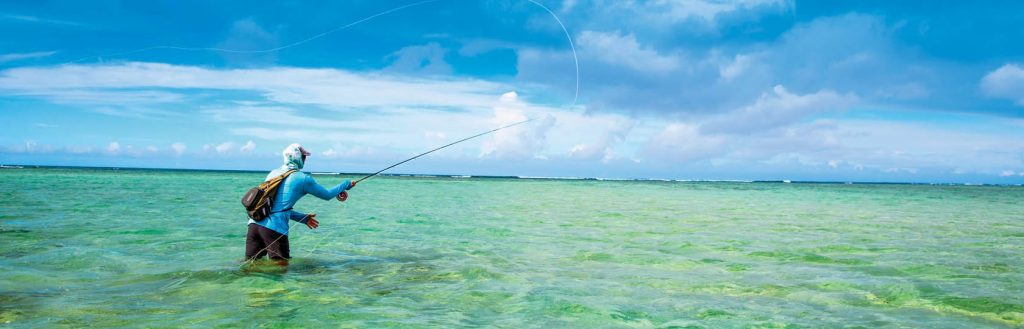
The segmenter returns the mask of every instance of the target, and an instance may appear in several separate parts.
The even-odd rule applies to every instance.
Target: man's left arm
[[[304,224],[307,223],[307,219],[308,215],[294,210],[290,210],[289,213],[289,219],[295,221],[299,222]]]

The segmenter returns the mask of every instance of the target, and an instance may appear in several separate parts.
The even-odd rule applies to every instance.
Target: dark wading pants
[[[253,260],[260,259],[268,255],[271,260],[282,260],[291,258],[289,248],[288,237],[279,233],[259,225],[253,223],[248,225],[248,230],[246,240],[246,249],[245,256],[247,260]]]

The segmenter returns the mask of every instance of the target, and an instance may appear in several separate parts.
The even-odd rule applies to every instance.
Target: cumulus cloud
[[[232,142],[224,142],[220,144],[219,144],[212,148],[219,154],[224,154],[228,153],[233,149],[235,144]]]
[[[432,42],[424,45],[408,46],[403,48],[388,57],[390,63],[385,70],[407,74],[447,75],[452,73],[452,67],[445,61],[444,57],[447,53],[446,49],[436,42]]]
[[[793,94],[780,85],[773,87],[772,93],[765,93],[752,104],[718,117],[703,125],[700,131],[710,133],[745,133],[778,127],[800,120],[811,114],[828,110],[843,109],[855,103],[857,99],[854,95],[841,95],[829,90],[823,90],[812,94],[802,95]]]
[[[575,7],[581,7],[588,4],[592,13],[590,19],[597,25],[635,25],[639,24],[650,25],[656,28],[680,28],[680,25],[693,24],[705,28],[697,31],[709,33],[722,24],[722,18],[748,12],[758,12],[781,13],[790,10],[793,6],[792,1],[780,0],[747,0],[733,1],[691,0],[659,1],[592,1],[579,3]],[[755,17],[761,15],[749,15]]]
[[[685,162],[707,158],[725,153],[723,137],[702,135],[696,125],[679,122],[669,124],[659,133],[651,138],[645,152],[648,157],[676,162]]]
[[[509,158],[535,158],[544,147],[546,135],[555,122],[554,116],[543,115],[533,122],[504,129],[493,133],[491,139],[486,140],[481,147],[481,157]],[[518,99],[518,94],[514,91],[503,94],[500,98],[500,104],[494,108],[494,116],[493,121],[496,126],[504,126],[527,120],[527,116],[524,110],[525,104]]]
[[[597,133],[584,137],[588,141],[584,143],[575,144],[568,150],[568,157],[583,160],[595,160],[599,159],[603,162],[606,163],[615,158],[616,153],[613,149],[614,145],[622,143],[635,126],[637,121],[625,117],[609,116],[591,116],[582,118],[567,118],[567,120],[581,121],[585,122],[582,128]]]
[[[227,38],[219,44],[219,48],[229,49],[252,50],[260,50],[272,48],[278,45],[278,38],[276,34],[268,31],[251,19],[243,19],[234,22],[229,30]],[[219,54],[223,56],[231,63],[242,65],[249,65],[265,63],[273,63],[276,59],[276,52],[254,53],[220,52]]]
[[[116,142],[112,142],[107,146],[106,151],[109,153],[114,154],[118,153],[121,149],[120,143]]]
[[[1024,69],[1018,63],[1010,63],[1002,66],[994,71],[990,72],[984,76],[981,82],[981,88],[984,93],[991,97],[1008,99],[1014,101],[1017,105],[1024,106]]]
[[[348,146],[340,144],[336,144],[321,152],[323,156],[329,159],[337,159],[356,158],[360,159],[377,158],[384,153],[379,151],[376,148],[363,145],[358,145]]]
[[[654,1],[643,3],[644,10],[651,13],[660,13],[671,20],[676,21],[697,18],[710,22],[714,22],[719,15],[740,10],[759,7],[788,7],[790,2],[783,0],[745,0],[725,2],[717,1],[689,0],[681,1]]]
[[[239,151],[244,154],[252,153],[255,148],[256,144],[251,140],[249,140],[244,145],[239,148]]]
[[[720,79],[727,80],[732,80],[746,71],[751,64],[752,60],[752,55],[736,54],[733,60],[719,65],[719,71]]]
[[[590,159],[596,158],[604,155],[606,148],[597,146],[585,144],[575,144],[569,151],[569,156],[577,158]]]
[[[24,144],[24,150],[27,152],[33,152],[37,150],[38,143],[35,141],[30,141],[25,141]]]
[[[576,38],[577,46],[589,57],[599,59],[607,63],[627,66],[635,70],[650,73],[665,73],[676,69],[680,66],[679,59],[668,55],[662,55],[650,48],[642,46],[637,40],[634,34],[622,34],[621,31],[611,32],[583,31]]]
[[[184,143],[178,142],[174,142],[176,143],[171,144],[171,148],[175,153],[177,156],[181,156],[185,151],[187,147]]]
[[[702,130],[700,122],[672,122],[651,136],[640,154],[647,160],[675,165],[700,163],[705,168],[741,168],[748,171],[752,165],[795,173],[803,171],[828,169],[830,173],[843,172],[852,175],[861,175],[870,172],[904,180],[923,175],[977,174],[1007,177],[1014,177],[1020,172],[1006,169],[1020,166],[1019,150],[1024,148],[1024,138],[1008,141],[1006,136],[907,122],[891,122],[879,120],[856,120],[820,121],[794,123],[783,128],[754,134],[711,134]]]
[[[695,44],[680,42],[676,36],[679,32],[671,29],[641,30],[595,34],[589,37],[596,40],[613,40],[631,50],[607,51],[589,54],[586,47],[580,46],[580,61],[585,77],[581,87],[581,97],[587,100],[587,110],[620,113],[710,115],[733,109],[759,98],[765,90],[781,84],[794,91],[832,90],[839,94],[855,94],[867,103],[894,103],[902,108],[910,104],[941,104],[943,109],[977,108],[963,101],[977,96],[962,94],[972,88],[974,78],[943,61],[924,59],[911,47],[902,46],[897,38],[898,24],[888,24],[884,17],[858,14],[847,14],[797,22],[766,42],[703,46],[705,40],[694,40]],[[567,50],[519,48],[518,77],[523,80],[548,85],[558,92],[571,95],[573,58]],[[654,74],[636,68],[674,68],[667,74]],[[645,63],[673,63],[669,65],[653,65]],[[610,60],[611,54],[621,58]]]

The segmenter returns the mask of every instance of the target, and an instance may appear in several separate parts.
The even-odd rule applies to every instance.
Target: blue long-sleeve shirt
[[[303,223],[307,222],[307,214],[291,209],[299,199],[307,194],[311,194],[324,200],[330,200],[349,188],[351,184],[351,180],[346,180],[330,189],[325,188],[316,182],[312,176],[301,171],[297,171],[289,175],[278,188],[272,208],[272,213],[266,218],[260,221],[249,220],[249,223],[254,223],[287,236],[289,227],[288,219]],[[279,168],[269,173],[266,180],[279,176],[288,170],[287,168]]]

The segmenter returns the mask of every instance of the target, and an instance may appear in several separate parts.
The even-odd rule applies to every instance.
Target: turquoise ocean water
[[[834,184],[714,183],[381,177],[360,184],[346,203],[305,197],[295,209],[320,213],[321,228],[312,231],[300,225],[291,229],[292,265],[284,272],[265,265],[243,270],[245,219],[238,200],[245,190],[263,179],[264,173],[196,172],[43,168],[0,170],[0,326],[27,327],[444,327],[779,328],[1010,328],[1024,326],[1024,187]],[[322,184],[337,184],[343,176],[317,175]]]

